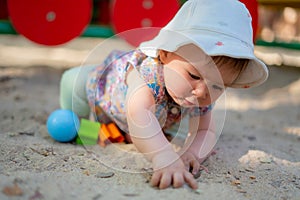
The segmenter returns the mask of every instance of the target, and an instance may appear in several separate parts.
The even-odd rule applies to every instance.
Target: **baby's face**
[[[226,70],[231,67],[222,66],[219,70],[215,65],[211,58],[205,54],[196,62],[191,63],[182,57],[176,54],[169,51],[164,63],[164,74],[166,87],[168,92],[175,102],[180,105],[184,107],[205,106],[209,105],[216,101],[222,94],[228,85],[231,85],[238,75],[238,73],[233,73],[229,70]]]

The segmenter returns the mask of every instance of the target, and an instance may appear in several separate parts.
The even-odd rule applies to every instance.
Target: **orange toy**
[[[121,133],[117,127],[114,123],[110,123],[108,124],[101,124],[101,127],[98,134],[99,134],[99,138],[98,143],[99,145],[104,147],[108,144],[113,143],[119,143],[124,142],[124,137]]]

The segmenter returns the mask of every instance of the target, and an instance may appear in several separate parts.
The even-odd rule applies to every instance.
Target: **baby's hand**
[[[190,172],[194,175],[198,174],[198,173],[202,168],[201,164],[199,160],[193,153],[189,151],[185,151],[181,156],[181,158],[187,170],[192,171]]]
[[[172,185],[176,188],[182,187],[184,183],[186,183],[193,189],[197,189],[198,185],[192,174],[186,169],[184,164],[183,162],[178,156],[175,152],[168,152],[170,153],[165,153],[157,155],[153,158],[153,166],[154,172],[151,181],[151,185],[156,187],[156,186],[160,188],[160,189],[164,189]]]

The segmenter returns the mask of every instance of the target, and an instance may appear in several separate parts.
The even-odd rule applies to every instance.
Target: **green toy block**
[[[97,143],[97,141],[90,140],[84,139],[81,138],[77,136],[75,142],[77,143],[75,144],[82,145],[96,145]]]
[[[91,121],[86,119],[81,119],[81,122],[80,127],[78,133],[78,135],[76,139],[76,143],[79,144],[89,145],[93,145],[97,144],[98,138],[98,134],[101,124],[98,122]]]

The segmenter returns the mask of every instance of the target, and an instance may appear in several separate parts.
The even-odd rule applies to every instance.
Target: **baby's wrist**
[[[157,160],[164,159],[168,160],[169,159],[178,159],[179,157],[177,153],[171,150],[165,150],[167,151],[162,151],[156,154],[152,157],[152,162],[156,161]]]
[[[167,151],[162,151],[156,154],[152,157],[153,168],[156,169],[159,167],[160,168],[166,167],[178,160],[181,159],[177,153],[173,151],[169,150],[165,150]]]

